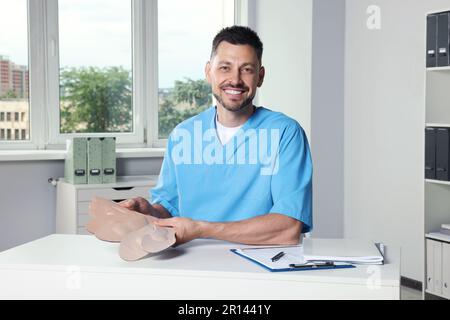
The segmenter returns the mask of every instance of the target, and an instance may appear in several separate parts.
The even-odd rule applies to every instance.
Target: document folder
[[[303,240],[303,256],[306,261],[324,262],[329,261],[365,265],[380,265],[384,263],[384,257],[377,247],[374,242],[357,239],[314,239],[308,238]]]
[[[102,168],[103,172],[102,179],[103,183],[116,183],[116,139],[111,137],[107,137],[102,140]]]
[[[427,18],[427,55],[426,53],[427,61],[426,66],[430,68],[431,67],[437,67],[437,24],[438,20],[437,15],[429,15]]]
[[[88,184],[102,184],[103,179],[102,176],[102,142],[100,138],[88,138],[87,144],[88,162],[87,160],[88,166]]]
[[[438,67],[442,67],[449,66],[449,45],[450,41],[449,40],[449,12],[446,12],[438,14],[438,22],[437,20],[438,25],[437,48],[437,63]]]
[[[68,183],[75,184],[87,184],[87,138],[74,138],[67,141],[67,152],[65,160],[65,179]]]
[[[309,262],[304,260],[301,246],[290,246],[288,247],[257,247],[251,248],[231,249],[232,252],[258,265],[271,272],[303,271],[314,270],[338,269],[349,268],[354,268],[353,265],[345,263],[327,263],[329,264]],[[276,261],[272,261],[273,257],[281,252],[284,253],[283,257]]]
[[[438,128],[436,135],[436,179],[443,181],[449,181],[450,179],[449,171],[450,149],[449,147],[450,143],[450,128]]]
[[[429,127],[425,129],[425,179],[436,179],[436,129]]]

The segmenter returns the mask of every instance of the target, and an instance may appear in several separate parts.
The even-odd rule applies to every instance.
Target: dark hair
[[[258,58],[260,63],[262,62],[263,44],[260,39],[256,32],[251,29],[247,27],[241,26],[234,26],[230,27],[227,27],[221,30],[215,37],[213,41],[212,47],[211,58],[215,55],[220,43],[224,41],[234,45],[249,45],[255,49]]]

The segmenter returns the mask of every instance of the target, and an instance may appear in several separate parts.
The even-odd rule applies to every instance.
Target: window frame
[[[161,148],[166,146],[167,139],[159,139],[158,96],[159,85],[158,76],[158,0],[132,0],[132,11],[133,105],[133,133],[90,133],[60,134],[59,76],[59,38],[58,15],[58,0],[43,0],[39,1],[27,0],[28,46],[29,96],[29,140],[21,141],[5,140],[0,142],[0,150],[45,150],[64,149],[66,141],[71,137],[88,136],[92,137],[99,136],[103,137],[114,136],[118,138],[118,148]],[[224,9],[234,12],[233,20],[230,24],[248,25],[248,0],[222,0]]]
[[[158,148],[164,148],[167,144],[167,139],[159,139],[159,117],[158,113],[159,107],[159,70],[158,57],[159,53],[158,42],[158,12],[157,1],[150,1],[154,3],[153,12],[153,33],[151,29],[150,32],[153,46],[149,49],[153,51],[153,61],[152,65],[157,67],[152,70],[153,74],[152,81],[152,96],[150,112],[152,118],[148,119],[149,123],[153,123],[152,130],[147,130],[152,133],[148,137],[149,141],[153,141],[153,147]],[[226,15],[231,16],[233,21],[227,21],[223,24],[231,24],[248,25],[248,19],[246,18],[248,15],[248,0],[236,0],[232,1],[226,0],[222,0],[222,6]]]
[[[49,143],[50,147],[58,149],[65,145],[66,140],[75,137],[117,137],[118,146],[137,147],[144,147],[144,119],[142,116],[144,109],[145,102],[142,98],[143,96],[142,91],[145,86],[144,81],[143,70],[137,67],[143,65],[145,57],[142,53],[142,30],[141,26],[145,23],[142,19],[141,9],[145,0],[130,0],[132,13],[132,26],[130,30],[132,34],[132,68],[133,90],[133,132],[129,133],[72,133],[68,134],[60,133],[60,98],[59,94],[60,80],[59,28],[58,21],[59,21],[58,0],[47,0],[47,21],[48,45],[51,49],[47,57],[47,62],[49,70],[48,82],[49,92],[49,116],[50,120],[49,133]]]
[[[28,41],[27,45],[28,55],[29,85],[29,95],[28,99],[29,107],[29,140],[21,141],[8,140],[6,131],[5,140],[0,141],[0,150],[30,150],[45,149],[45,128],[48,121],[46,116],[45,97],[47,93],[46,88],[46,70],[44,62],[45,49],[45,29],[43,25],[45,18],[45,1],[35,1],[27,0],[27,10],[26,14],[28,29]]]

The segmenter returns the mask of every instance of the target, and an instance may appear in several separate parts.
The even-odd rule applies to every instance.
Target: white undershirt
[[[219,139],[222,145],[225,146],[233,137],[243,126],[243,125],[236,127],[226,127],[221,124],[220,123],[216,116],[216,126]]]

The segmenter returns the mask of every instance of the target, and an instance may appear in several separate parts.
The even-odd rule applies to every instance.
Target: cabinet
[[[442,291],[442,295],[448,299],[450,299],[450,244],[448,243],[442,243],[442,263],[443,267],[442,272],[442,280],[443,284]]]
[[[449,248],[450,238],[435,236],[430,236],[430,234],[439,230],[442,224],[450,223],[450,182],[430,179],[424,179],[424,245],[425,253],[423,285],[424,297],[426,292],[441,297],[450,298],[447,287],[449,284],[448,275],[450,268],[448,248]],[[448,66],[438,67],[427,67],[426,72],[425,111],[425,128],[450,128],[450,67],[446,64]],[[427,29],[427,57],[430,58],[430,53],[436,54],[436,60],[440,54],[442,45],[435,42],[439,39],[431,37],[437,29],[437,25],[430,24],[430,19],[438,13],[450,11],[449,9],[429,13],[425,18],[432,27]],[[446,52],[449,51],[449,42],[447,39]],[[424,21],[424,26],[428,23]],[[434,65],[439,65],[436,61]],[[422,150],[426,150],[424,145]]]
[[[57,186],[56,221],[56,233],[63,234],[87,234],[86,225],[89,220],[89,206],[90,202],[95,195],[110,200],[119,201],[135,197],[139,197],[150,198],[150,189],[156,185],[158,176],[129,176],[127,177],[117,177],[117,182],[112,184],[84,185],[75,185],[65,182],[63,178],[59,180]]]
[[[448,299],[450,299],[450,236],[447,240],[445,236],[436,235],[438,234],[427,234],[426,245],[426,277],[425,292],[437,296]]]

